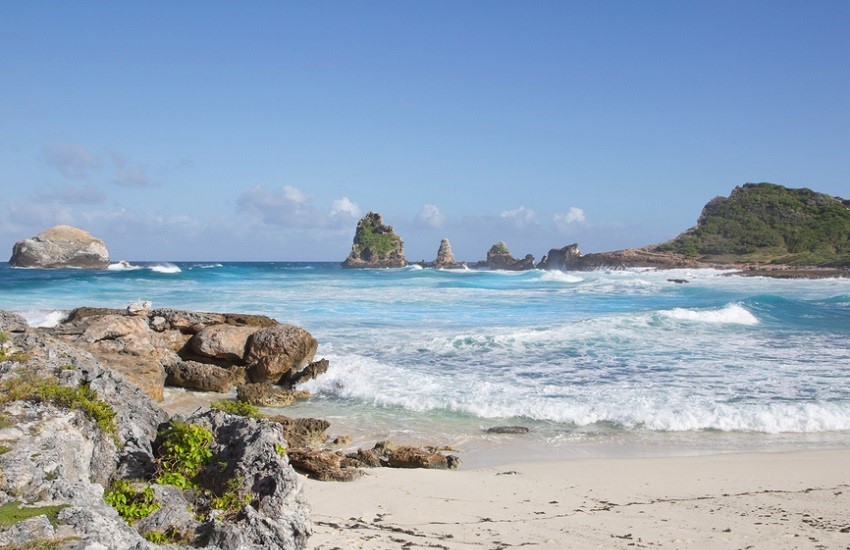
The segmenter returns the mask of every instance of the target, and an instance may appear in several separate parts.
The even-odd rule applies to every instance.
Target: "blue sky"
[[[404,237],[409,260],[434,259],[440,238],[449,237],[459,258],[477,261],[495,241],[504,240],[517,257],[578,241],[583,251],[601,251],[665,241],[695,223],[704,202],[748,181],[768,181],[850,197],[850,2],[673,2],[162,2],[2,2],[0,15],[0,251],[59,222],[77,225],[105,240],[114,260],[342,260],[349,250],[357,217],[375,209]]]

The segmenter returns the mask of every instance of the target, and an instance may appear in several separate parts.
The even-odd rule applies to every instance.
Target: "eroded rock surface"
[[[84,230],[66,225],[59,225],[50,228],[35,236],[18,242],[14,245],[12,255],[9,262],[12,267],[44,268],[68,268],[105,269],[109,264],[109,256],[105,243],[100,239],[94,237]]]

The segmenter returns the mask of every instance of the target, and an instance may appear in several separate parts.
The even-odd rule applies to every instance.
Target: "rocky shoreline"
[[[329,438],[327,420],[263,415],[256,406],[282,407],[310,396],[295,386],[328,370],[328,360],[315,360],[316,341],[306,330],[261,316],[152,309],[149,303],[136,303],[125,309],[77,308],[54,328],[32,328],[18,315],[0,310],[0,546],[48,544],[50,548],[156,548],[160,546],[217,549],[304,548],[312,531],[309,507],[304,499],[302,476],[329,481],[352,481],[372,467],[454,469],[461,461],[448,449],[379,443],[372,448],[343,452],[347,437]],[[169,415],[158,403],[166,385],[205,391],[236,391],[237,399],[219,401],[188,414]]]

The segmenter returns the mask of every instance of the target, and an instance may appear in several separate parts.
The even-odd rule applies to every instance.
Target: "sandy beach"
[[[782,453],[755,453],[662,458],[615,458],[523,463],[469,470],[447,471],[375,469],[353,483],[325,483],[306,479],[306,495],[312,507],[315,532],[309,541],[312,549],[442,548],[446,549],[531,547],[538,548],[850,548],[850,450]]]

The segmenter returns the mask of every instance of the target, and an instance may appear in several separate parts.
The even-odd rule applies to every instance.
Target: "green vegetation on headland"
[[[367,250],[371,250],[372,254],[380,256],[387,255],[398,247],[401,239],[393,232],[376,232],[371,224],[363,224],[362,226],[358,225],[358,229],[354,245],[359,248],[359,251]]]
[[[771,183],[757,183],[736,187],[729,197],[717,197],[706,204],[696,226],[683,233],[671,241],[655,247],[655,251],[676,253],[705,262],[773,264],[816,266],[850,266],[850,201],[815,192],[809,189],[791,189]]]

